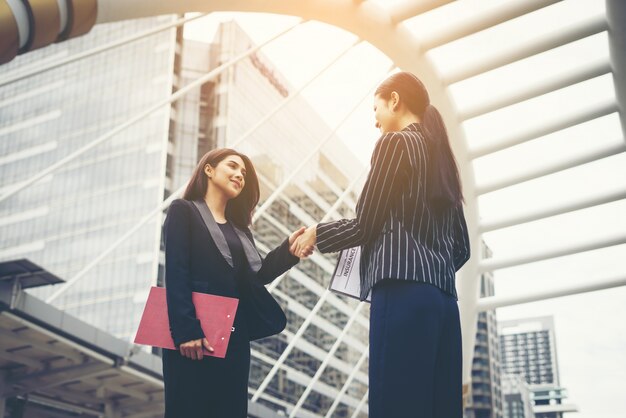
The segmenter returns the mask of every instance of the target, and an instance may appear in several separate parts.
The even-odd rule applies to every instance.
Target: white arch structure
[[[17,54],[87,32],[95,24],[167,14],[222,11],[263,12],[287,15],[325,22],[350,32],[373,45],[388,56],[397,67],[419,74],[430,92],[432,101],[443,114],[460,166],[466,199],[466,211],[474,255],[459,275],[458,286],[463,329],[464,383],[470,382],[477,313],[489,309],[626,285],[626,273],[581,286],[572,286],[546,292],[538,291],[514,297],[496,297],[479,298],[479,277],[481,273],[626,243],[625,232],[575,245],[566,245],[553,250],[504,259],[480,260],[481,233],[626,199],[626,190],[585,197],[574,202],[564,202],[556,207],[532,211],[497,221],[479,221],[477,196],[624,152],[624,145],[567,160],[505,180],[496,179],[492,184],[480,187],[476,185],[472,160],[513,146],[611,113],[620,112],[623,130],[624,113],[620,101],[624,99],[624,84],[625,53],[623,48],[616,47],[624,34],[623,19],[592,16],[540,41],[512,49],[506,53],[446,75],[440,75],[425,54],[429,50],[553,4],[557,0],[513,0],[498,5],[457,25],[443,28],[427,38],[417,39],[404,23],[408,19],[446,4],[451,0],[406,0],[388,8],[366,0],[213,0],[209,2],[196,0],[137,0],[130,2],[123,0],[53,0],[34,2],[0,1],[0,62],[7,62]],[[449,93],[449,85],[560,46],[608,30],[612,46],[611,61],[591,62],[579,68],[572,69],[567,76],[556,80],[544,80],[527,91],[460,111]],[[577,114],[566,114],[549,123],[527,132],[508,133],[496,145],[470,150],[460,123],[465,120],[606,74],[614,72],[618,100],[593,104]],[[617,0],[608,2],[611,8],[624,15],[624,6]]]

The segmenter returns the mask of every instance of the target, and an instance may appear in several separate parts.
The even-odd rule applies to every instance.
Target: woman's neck
[[[400,118],[398,122],[398,130],[401,130],[414,123],[421,123],[421,119],[417,116],[409,112],[408,112]]]
[[[222,223],[226,222],[225,212],[226,206],[228,199],[224,194],[217,191],[213,188],[209,187],[206,194],[204,199],[212,214],[216,221]]]

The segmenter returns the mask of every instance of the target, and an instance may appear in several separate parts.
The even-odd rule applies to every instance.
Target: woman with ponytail
[[[400,72],[392,75],[379,86],[375,94],[374,108],[376,123],[382,134],[375,147],[371,162],[371,169],[356,207],[356,218],[322,223],[312,226],[293,243],[292,252],[297,255],[306,255],[315,244],[322,253],[333,252],[357,246],[361,246],[361,300],[366,300],[371,291],[369,378],[369,417],[374,418],[462,418],[462,359],[460,322],[455,285],[455,274],[470,257],[469,240],[463,210],[463,197],[458,169],[441,115],[430,102],[428,93],[422,82],[410,72]]]

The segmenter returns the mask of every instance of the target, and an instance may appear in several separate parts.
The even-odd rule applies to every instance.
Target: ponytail
[[[439,111],[431,104],[428,92],[421,80],[413,74],[408,72],[399,72],[393,74],[380,84],[375,93],[388,100],[392,92],[397,92],[409,111],[415,115],[421,117],[421,125],[426,141],[429,164],[426,195],[429,202],[437,209],[444,209],[461,205],[463,201],[460,178],[457,164],[451,149],[445,125]]]
[[[459,173],[457,164],[450,145],[446,129],[441,115],[437,109],[429,103],[424,110],[422,117],[422,129],[425,136],[429,157],[429,163],[427,187],[426,191],[428,200],[438,209],[444,209],[450,207],[454,207],[462,204],[463,198]]]

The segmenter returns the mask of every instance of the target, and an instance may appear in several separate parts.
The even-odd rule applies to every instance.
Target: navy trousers
[[[165,390],[165,418],[246,418],[248,402],[248,379],[250,364],[250,347],[248,343],[230,346],[225,359],[207,356],[200,360],[191,360],[181,355],[179,351],[171,350],[163,350],[163,371]]]
[[[454,297],[429,284],[412,281],[386,279],[376,284],[373,290],[370,317],[369,398],[369,418],[462,418],[462,356],[460,322],[458,306]]]

